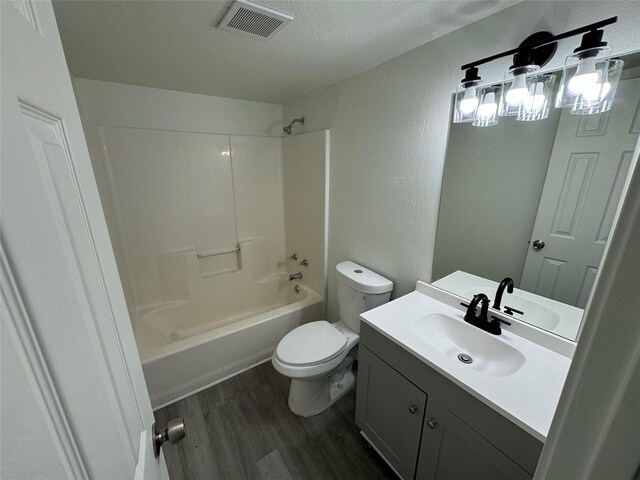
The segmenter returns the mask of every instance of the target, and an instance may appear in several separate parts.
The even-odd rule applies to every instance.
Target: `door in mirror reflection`
[[[586,305],[612,225],[638,137],[637,129],[639,102],[629,100],[637,97],[640,90],[640,77],[620,82],[617,103],[611,111],[603,114],[583,116],[570,114],[568,110],[562,111],[522,276],[521,288],[534,293],[582,308]]]

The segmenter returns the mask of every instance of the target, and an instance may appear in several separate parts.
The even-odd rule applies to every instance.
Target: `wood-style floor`
[[[161,426],[174,417],[184,417],[187,435],[179,444],[163,446],[171,480],[220,479],[350,479],[395,479],[394,473],[361,436],[354,420],[355,404],[355,389],[323,413],[307,418],[296,416],[289,409],[287,404],[289,380],[275,371],[270,361],[215,386],[155,412],[156,420]]]

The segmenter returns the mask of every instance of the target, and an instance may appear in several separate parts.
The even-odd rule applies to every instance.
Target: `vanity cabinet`
[[[533,478],[529,474],[484,438],[435,400],[430,398],[426,412],[416,475],[416,479],[435,480],[470,479],[481,480],[527,480]]]
[[[413,478],[416,467],[427,397],[423,392],[375,355],[371,354],[368,350],[362,349],[359,354],[357,397],[364,399],[364,405],[356,411],[356,420],[366,437],[403,478]]]
[[[361,327],[356,408],[356,422],[369,442],[387,461],[403,479],[440,480],[471,478],[475,480],[524,480],[532,478],[543,446],[542,442],[473,396],[456,384],[365,323]]]

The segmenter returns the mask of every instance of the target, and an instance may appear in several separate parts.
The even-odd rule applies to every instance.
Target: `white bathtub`
[[[293,290],[293,285],[288,283],[269,301],[238,314],[220,310],[205,300],[172,303],[138,314],[135,323],[135,335],[153,408],[159,408],[208,387],[270,358],[278,343],[290,330],[304,323],[321,319],[323,308],[323,298],[303,285],[297,295]]]

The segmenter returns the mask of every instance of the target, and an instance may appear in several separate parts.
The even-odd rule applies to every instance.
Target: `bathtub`
[[[160,408],[222,381],[269,359],[279,342],[289,331],[302,324],[323,318],[323,298],[304,285],[300,285],[300,293],[295,293],[292,285],[288,282],[268,301],[263,301],[261,305],[249,305],[245,311],[234,313],[224,308],[216,308],[205,299],[170,303],[138,313],[134,325],[134,331],[153,408]]]

